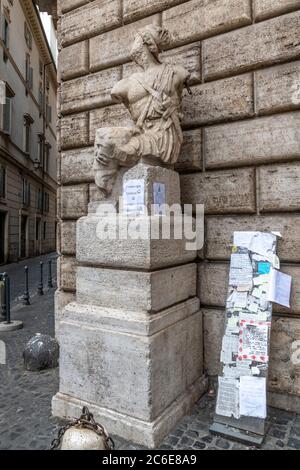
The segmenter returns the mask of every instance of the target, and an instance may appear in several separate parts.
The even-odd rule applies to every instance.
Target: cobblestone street
[[[7,353],[7,365],[0,365],[0,449],[49,449],[51,443],[63,421],[51,417],[51,399],[58,389],[58,369],[36,373],[24,371],[22,357],[24,347],[29,338],[38,332],[54,335],[54,325],[53,302],[54,289],[46,290],[45,295],[41,297],[36,295],[32,297],[32,304],[29,308],[16,303],[13,309],[12,318],[22,320],[25,327],[21,330],[0,335],[0,340],[5,341]],[[213,397],[204,396],[195,406],[190,416],[185,417],[177,427],[163,442],[161,449],[169,450],[173,449],[182,450],[227,450],[250,449],[248,447],[217,436],[210,435],[209,428],[213,419],[215,401]],[[300,417],[295,414],[269,408],[268,430],[263,449],[300,449]],[[133,450],[142,448],[119,439],[115,439],[116,448],[122,450]],[[15,266],[10,266],[10,273],[13,279],[21,279],[22,264],[19,269]],[[40,260],[37,259],[31,262],[32,272]],[[19,295],[16,285],[13,295]]]
[[[47,263],[50,259],[52,262],[52,269],[53,281],[56,277],[56,262],[57,256],[55,252],[50,254],[36,257],[28,259],[15,263],[0,266],[0,272],[3,273],[5,272],[9,275],[11,283],[11,300],[13,304],[19,303],[25,291],[25,280],[24,269],[27,265],[29,269],[29,289],[31,298],[37,294],[37,286],[40,280],[40,262],[44,262],[43,274],[44,272],[44,286],[47,286],[48,267]]]

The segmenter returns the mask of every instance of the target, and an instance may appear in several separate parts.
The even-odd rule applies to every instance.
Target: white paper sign
[[[153,195],[154,211],[155,215],[165,215],[165,208],[164,206],[166,202],[166,197],[165,184],[156,182],[154,182],[153,185]]]
[[[252,283],[253,274],[252,265],[248,254],[232,254],[231,257],[230,273],[230,277],[229,284],[232,286],[248,285]]]
[[[221,357],[221,361],[225,364],[231,363],[235,361],[234,357],[238,354],[239,340],[239,339],[238,335],[226,334],[223,337],[222,346]]]
[[[243,416],[265,419],[267,415],[266,408],[266,378],[261,377],[247,376],[241,376],[240,379],[240,415]]]
[[[259,362],[268,362],[268,348],[269,332],[269,328],[268,324],[250,322],[242,321],[240,323],[240,355],[248,359],[252,359]]]
[[[140,179],[141,180],[130,180],[124,181],[123,186],[123,209],[124,213],[129,214],[143,214],[144,212],[144,180]]]
[[[217,402],[216,413],[222,416],[230,417],[234,416],[237,420],[239,417],[239,396],[238,381],[234,378],[227,378],[219,377],[218,384],[219,382],[218,393],[218,397]]]
[[[274,253],[276,240],[276,236],[270,233],[266,233],[258,232],[258,233],[254,235],[252,239],[249,247],[250,251],[251,251],[264,257],[266,258],[264,259],[269,259],[273,257]]]
[[[242,232],[234,232],[233,245],[244,248],[249,248],[251,241],[254,235],[255,235],[259,232],[254,232],[248,231],[250,232],[244,231],[240,231]]]
[[[277,270],[272,268],[271,272],[270,283],[270,287],[268,295],[268,299],[270,302],[274,302],[283,306],[290,308],[290,299],[291,293],[292,277]]]

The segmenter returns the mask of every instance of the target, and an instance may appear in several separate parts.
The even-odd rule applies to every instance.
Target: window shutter
[[[47,106],[47,120],[50,124],[52,120],[52,107],[48,105]]]
[[[12,106],[12,98],[6,97],[6,102],[3,106],[3,132],[7,134],[11,134],[11,126]]]
[[[31,67],[29,67],[29,81],[28,85],[30,90],[34,89],[33,88],[33,68]]]
[[[6,171],[5,167],[1,166],[0,167],[0,196],[1,198],[5,198],[5,194],[6,190],[5,186],[6,180],[5,182],[6,176]]]

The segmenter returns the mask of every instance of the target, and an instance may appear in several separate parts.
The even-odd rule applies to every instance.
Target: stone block
[[[157,312],[178,303],[186,300],[196,295],[196,264],[187,264],[187,265],[150,272],[131,271],[112,269],[107,269],[87,267],[78,267],[77,272],[77,303],[113,308],[127,309],[140,312],[148,313]]]
[[[161,11],[165,9],[179,4],[187,0],[123,0],[123,18],[125,23],[131,22],[136,20],[153,14]]]
[[[194,43],[186,46],[179,47],[168,51],[162,52],[160,56],[162,61],[171,65],[179,65],[183,67],[191,74],[189,82],[190,84],[199,83],[201,80],[201,43]]]
[[[200,43],[193,43],[193,44],[180,47],[162,52],[160,55],[162,62],[167,63],[171,65],[179,65],[183,67],[190,72],[190,76],[189,83],[190,85],[201,82],[201,47]],[[142,69],[136,63],[132,62],[128,62],[123,65],[123,78],[127,78],[133,74],[141,72]]]
[[[123,185],[135,180],[142,180],[144,185],[144,195],[143,199],[145,208],[148,214],[151,216],[154,203],[155,203],[154,196],[154,183],[160,183],[164,185],[165,195],[165,199],[164,204],[171,206],[174,204],[180,205],[180,182],[178,173],[172,170],[158,166],[141,162],[140,162],[126,172],[123,177]],[[119,211],[123,211],[123,205]],[[142,213],[146,215],[144,211]]]
[[[59,1],[61,5],[61,9],[62,13],[65,13],[69,11],[89,3],[90,0],[59,0]]]
[[[299,211],[300,207],[300,187],[299,183],[300,173],[300,162],[296,163],[291,163],[287,165],[281,165],[263,166],[259,168],[260,194],[260,199],[259,204],[261,212],[292,211]]]
[[[61,188],[61,219],[76,219],[83,216],[87,214],[88,196],[88,185],[84,184],[76,185],[65,186]]]
[[[231,248],[234,231],[279,231],[282,235],[282,239],[278,239],[278,256],[282,262],[300,262],[300,216],[292,214],[274,215],[268,216],[241,216],[237,217],[225,216],[220,216],[216,217],[210,216],[206,218],[206,257],[210,260],[230,260]]]
[[[224,311],[220,310],[210,309],[202,309],[203,319],[203,327],[204,349],[204,372],[209,376],[216,376],[220,374],[222,369],[220,361],[221,349],[222,341],[225,325],[225,315]]]
[[[240,119],[246,117],[252,116],[254,112],[253,103],[253,89],[252,76],[249,74],[229,78],[195,86],[192,89],[193,95],[185,94],[183,101],[183,115],[184,113],[183,125],[189,127],[196,125],[200,125],[217,122]]]
[[[60,237],[61,243],[61,254],[75,256],[76,252],[76,221],[61,221],[60,226],[60,233],[61,233]]]
[[[229,274],[229,263],[204,262],[199,265],[198,288],[198,294],[202,305],[213,307],[221,307],[225,309],[228,290]],[[277,313],[291,315],[291,314],[300,315],[300,267],[296,265],[290,265],[282,264],[280,270],[285,273],[291,275],[293,279],[291,297],[291,308],[286,308],[274,303],[273,306],[273,312]]]
[[[58,288],[55,292],[54,298],[54,302],[55,324],[55,337],[59,342],[59,334],[60,316],[64,308],[70,303],[75,301],[75,293],[73,292],[66,292],[59,289]]]
[[[300,61],[292,62],[291,63],[277,66],[255,72],[256,94],[256,111],[260,114],[266,114],[278,112],[282,112],[294,109],[300,108]]]
[[[61,148],[64,149],[82,147],[88,144],[89,139],[88,118],[88,113],[81,113],[70,116],[64,117],[60,120],[61,124]]]
[[[114,105],[94,110],[90,112],[90,143],[93,144],[94,143],[96,130],[101,127],[133,127],[134,124],[126,108],[122,105]]]
[[[121,25],[122,18],[121,5],[120,0],[95,0],[74,10],[64,14],[61,18],[60,29],[60,36],[62,45],[68,45],[91,37],[118,26]]]
[[[198,287],[198,294],[201,301],[201,305],[213,307],[225,307],[226,303],[229,279],[229,263],[214,263],[204,262],[199,264]]]
[[[162,15],[163,26],[167,28],[173,36],[173,45],[178,45],[198,40],[250,24],[252,20],[251,15],[250,2],[247,0],[242,0],[237,3],[235,0],[191,0],[189,1],[164,11]]]
[[[60,256],[58,259],[58,269],[59,285],[59,289],[69,292],[74,292],[76,289],[76,260],[74,257],[66,256]]]
[[[243,28],[236,31],[221,35],[208,39],[203,42],[203,73],[206,80],[242,72],[259,67],[270,65],[295,59],[300,57],[300,44],[298,40],[300,21],[300,12],[296,12]]]
[[[174,237],[174,226],[171,221],[170,234],[160,231],[157,239],[150,239],[151,221],[148,216],[129,217],[125,221],[112,216],[111,217],[98,214],[89,214],[89,216],[80,219],[77,224],[77,258],[79,262],[97,266],[128,268],[148,270],[153,270],[191,262],[196,258],[196,252],[193,246],[189,246],[193,240],[187,240],[183,237],[180,239]],[[113,230],[115,240],[111,236],[110,230]],[[137,231],[137,227],[141,232],[141,236]],[[156,223],[159,218],[155,216]],[[126,238],[126,232],[130,234]]]
[[[251,214],[255,212],[255,171],[250,168],[244,169],[228,171],[210,172],[181,175],[181,183],[182,203],[187,204],[204,204],[205,214],[247,213]]]
[[[121,67],[116,67],[114,68],[98,72],[98,73],[79,78],[66,82],[62,83],[61,88],[61,110],[62,114],[68,114],[105,106],[113,103],[111,96],[111,90],[116,83],[121,79]]]
[[[203,162],[202,155],[202,141],[203,143],[202,134],[202,129],[193,129],[195,130],[183,131],[183,138],[184,138],[182,147],[178,162],[175,164],[175,168],[177,171],[194,170],[198,171],[202,169]]]
[[[282,410],[295,413],[300,414],[300,399],[299,395],[291,394],[287,394],[279,392],[269,391],[268,393],[267,400],[268,406],[275,408],[282,409]]]
[[[140,29],[150,24],[154,24],[159,25],[160,19],[159,15],[154,15],[136,22],[123,26],[90,39],[90,67],[91,71],[97,71],[103,68],[110,67],[131,61],[130,53],[135,34]]]
[[[54,415],[63,417],[76,416],[82,403],[86,403],[96,419],[109,429],[111,433],[149,447],[156,447],[182,416],[188,412],[194,402],[205,391],[205,382],[203,375],[202,313],[198,311],[199,305],[198,301],[190,300],[155,315],[144,321],[130,311],[126,316],[123,311],[73,304],[66,307],[60,325],[60,390],[52,402]],[[87,367],[94,373],[86,374]]]
[[[90,203],[102,201],[104,198],[103,192],[97,185],[92,183],[92,184],[89,185],[89,201]]]
[[[300,370],[299,352],[300,328],[300,319],[294,318],[275,318],[274,316],[272,323],[270,359],[269,377],[268,382],[269,390],[290,395],[294,394],[299,396],[300,378],[299,370]]]
[[[82,41],[68,47],[62,48],[59,54],[59,69],[62,80],[67,80],[75,78],[89,73],[89,56],[88,41]]]
[[[94,173],[93,169],[94,155],[94,148],[92,147],[90,148],[79,149],[66,151],[61,153],[61,180],[62,184],[79,183],[90,182],[94,181]]]
[[[284,14],[294,10],[300,9],[300,0],[254,0],[253,6],[254,12],[254,17],[256,21],[259,21]]]
[[[299,158],[300,154],[300,112],[289,113],[240,122],[208,127],[204,130],[205,146],[205,165],[207,169],[218,169],[224,167],[233,167],[265,163],[288,160]]]

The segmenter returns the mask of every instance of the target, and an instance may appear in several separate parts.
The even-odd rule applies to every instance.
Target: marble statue
[[[131,52],[131,56],[135,63],[141,67],[141,72],[119,81],[112,89],[111,95],[116,102],[123,103],[129,111],[135,126],[131,128],[108,128],[98,129],[95,142],[95,161],[94,165],[96,185],[107,195],[111,193],[119,167],[125,166],[129,167],[135,165],[140,159],[152,159],[154,164],[167,166],[172,168],[178,159],[183,139],[181,124],[182,114],[181,110],[182,94],[184,87],[188,88],[189,72],[179,65],[172,66],[161,62],[159,56],[162,47],[168,44],[170,37],[167,30],[153,25],[147,27],[136,34]]]

